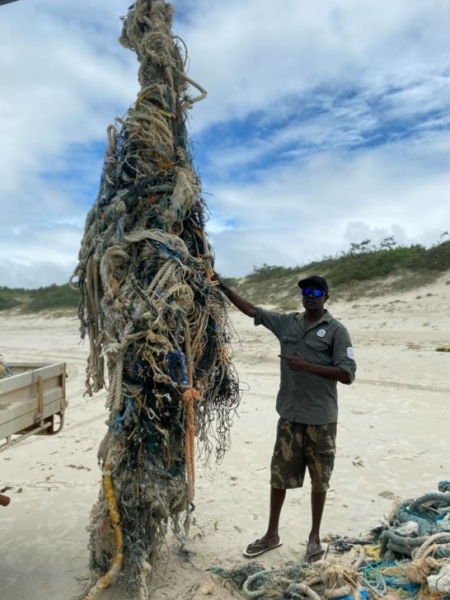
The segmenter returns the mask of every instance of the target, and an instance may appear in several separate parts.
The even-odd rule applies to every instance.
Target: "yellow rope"
[[[117,507],[116,498],[113,485],[111,473],[111,465],[107,464],[105,468],[102,479],[103,481],[103,487],[107,504],[109,509],[110,520],[114,530],[115,548],[115,555],[110,570],[103,576],[102,576],[92,588],[84,600],[94,600],[109,586],[115,581],[123,563],[123,536],[120,521],[120,516]]]

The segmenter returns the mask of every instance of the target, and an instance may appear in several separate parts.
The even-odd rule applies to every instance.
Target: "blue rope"
[[[123,429],[123,424],[129,415],[130,414],[133,402],[133,397],[128,397],[127,405],[124,412],[122,416],[116,415],[113,421],[110,426],[110,430],[111,430],[113,434],[117,435],[121,433]]]
[[[166,246],[162,245],[160,249],[160,252],[171,258],[173,258],[179,262],[181,261],[181,255],[177,252],[170,249]]]
[[[367,591],[363,589],[364,590],[360,590],[360,595],[359,593],[360,600],[369,600],[370,596],[368,592]],[[354,600],[352,596],[348,595],[344,595],[337,598],[334,600]]]
[[[116,244],[120,244],[122,242],[124,235],[125,222],[125,218],[121,217],[117,222],[117,227],[115,235],[115,240]]]
[[[188,385],[188,379],[186,367],[186,362],[184,354],[180,351],[175,351],[167,354],[169,371],[171,378],[174,382],[181,383],[181,385],[186,386]],[[178,381],[177,367],[178,367],[181,375],[181,382]]]
[[[446,480],[443,480],[439,482],[438,486],[438,490],[443,493],[445,493],[450,492],[450,481]]]
[[[394,589],[403,589],[410,597],[415,597],[422,586],[416,583],[413,583],[403,577],[388,576],[383,574],[383,569],[385,569],[397,566],[396,562],[388,561],[379,561],[367,565],[360,570],[362,582],[374,591],[382,594],[386,593],[387,587]]]
[[[390,588],[395,589],[401,589],[408,593],[409,596],[415,597],[420,589],[421,588],[421,584],[409,582],[407,584],[404,579],[400,579],[393,577],[386,577],[386,583]]]

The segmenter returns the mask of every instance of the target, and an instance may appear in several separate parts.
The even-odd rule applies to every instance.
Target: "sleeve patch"
[[[347,350],[347,354],[348,358],[349,358],[353,360],[355,359],[355,355],[353,347],[348,347]]]

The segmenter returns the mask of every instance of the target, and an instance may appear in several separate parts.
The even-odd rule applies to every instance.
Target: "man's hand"
[[[224,287],[224,285],[216,271],[213,271],[212,273],[211,282],[216,285],[220,288]]]
[[[278,355],[281,359],[285,360],[289,368],[295,371],[307,371],[307,363],[302,355],[298,353],[296,353],[291,356]]]
[[[290,356],[278,355],[283,360],[285,360],[289,368],[295,371],[307,372],[311,374],[335,381],[339,381],[343,383],[349,383],[349,377],[346,371],[339,367],[333,366],[324,366],[309,362],[307,362],[301,354],[296,353]]]
[[[256,309],[254,305],[248,301],[242,298],[235,292],[228,287],[220,278],[217,272],[213,271],[213,274],[211,278],[212,285],[217,285],[218,289],[223,293],[234,306],[244,314],[252,318],[254,318],[256,314]]]

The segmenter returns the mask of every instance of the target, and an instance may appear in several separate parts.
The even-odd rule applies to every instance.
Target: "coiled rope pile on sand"
[[[332,600],[371,600],[383,599],[390,600],[415,599],[450,600],[450,481],[441,481],[437,491],[427,492],[420,497],[396,503],[385,522],[360,538],[352,538],[335,535],[330,536],[329,551],[325,559],[312,564],[289,562],[277,568],[266,568],[260,563],[252,562],[227,570],[211,566],[210,571],[237,590],[243,598],[265,600]]]
[[[194,437],[198,439],[201,456],[206,462],[214,452],[219,463],[229,446],[231,421],[240,399],[239,384],[231,363],[230,346],[231,331],[225,310],[225,300],[213,281],[213,257],[205,232],[205,207],[201,198],[200,181],[193,169],[186,130],[186,111],[207,94],[185,74],[186,49],[182,41],[171,33],[173,8],[163,0],[136,0],[124,20],[121,43],[138,55],[140,92],[125,118],[108,129],[108,144],[98,197],[87,217],[76,274],[82,297],[79,313],[82,335],[87,335],[90,343],[86,387],[90,396],[105,386],[105,363],[107,372],[108,430],[98,452],[104,477],[97,504],[92,508],[90,533],[92,587],[86,598],[92,600],[115,581],[133,597],[141,599],[148,597],[147,585],[152,559],[171,525],[181,543],[186,532],[194,494]],[[187,95],[192,86],[200,93],[195,99]]]

